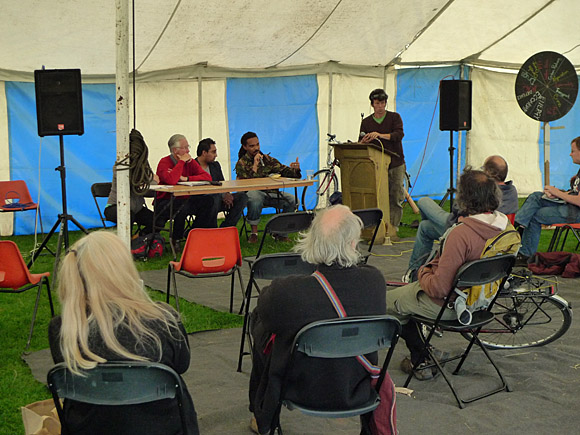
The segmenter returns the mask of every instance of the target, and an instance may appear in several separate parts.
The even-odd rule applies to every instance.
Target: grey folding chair
[[[380,400],[378,393],[380,389],[401,330],[401,324],[395,317],[384,315],[382,316],[369,316],[349,317],[318,321],[308,324],[299,331],[294,339],[292,355],[286,370],[286,374],[282,387],[281,399],[278,408],[278,413],[273,422],[270,433],[274,433],[277,428],[281,434],[280,415],[282,404],[290,410],[297,409],[307,415],[326,418],[346,418],[369,413],[378,407]],[[318,358],[327,360],[328,364],[332,367],[332,359],[345,358],[369,354],[385,348],[389,349],[386,356],[375,388],[371,388],[368,400],[355,406],[350,405],[338,406],[332,409],[302,404],[294,398],[293,402],[285,397],[285,393],[288,387],[288,374],[292,372],[296,354],[301,353],[311,358]],[[342,374],[330,369],[324,376],[333,376],[337,383],[346,384],[351,381]],[[307,384],[299,392],[293,391],[293,397],[298,396],[305,399],[312,395]]]
[[[182,432],[185,433],[185,417],[183,407],[183,385],[180,377],[172,368],[158,363],[133,361],[135,362],[110,362],[99,364],[93,369],[83,372],[83,376],[74,375],[69,371],[64,363],[57,364],[48,372],[47,380],[61,423],[63,435],[69,433],[65,416],[59,399],[64,399],[97,405],[116,406],[121,417],[124,412],[123,406],[147,403],[165,399],[175,399],[178,408],[181,421]],[[136,432],[134,426],[126,428],[118,427],[116,433]],[[146,433],[145,427],[142,433]]]
[[[460,408],[464,408],[465,404],[481,399],[502,391],[511,391],[499,368],[493,360],[486,348],[481,342],[478,335],[483,327],[494,320],[495,316],[492,311],[493,305],[500,291],[496,292],[496,296],[488,308],[472,312],[472,321],[467,325],[461,323],[457,320],[440,320],[454,293],[453,289],[448,295],[436,319],[431,319],[415,315],[411,317],[422,336],[422,325],[426,325],[430,331],[428,335],[424,340],[423,355],[428,355],[434,363],[426,365],[425,369],[436,366],[449,386]],[[452,374],[457,375],[475,343],[477,344],[494,368],[501,382],[501,386],[470,398],[464,399],[460,397],[449,376],[443,368],[444,363],[456,360],[460,360]],[[510,273],[515,261],[515,256],[511,254],[505,254],[479,259],[465,264],[459,269],[454,280],[452,288],[465,289],[475,286],[482,285],[499,281],[499,288],[501,289]],[[439,330],[469,334],[472,338],[462,354],[439,360],[433,351],[430,342],[435,332]],[[413,376],[412,372],[405,382],[404,387],[408,386]],[[417,369],[418,363],[412,369]]]
[[[267,280],[293,275],[310,275],[316,270],[316,266],[312,264],[304,262],[299,254],[293,253],[278,253],[272,254],[264,255],[256,259],[251,265],[251,269],[243,303],[244,313],[244,317],[238,362],[237,371],[241,373],[243,356],[251,354],[244,351],[246,335],[249,335],[249,326],[248,328],[250,301],[252,296],[252,288],[255,286],[258,292],[260,290],[256,279]]]

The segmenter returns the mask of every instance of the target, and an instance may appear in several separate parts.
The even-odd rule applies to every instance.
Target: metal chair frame
[[[428,355],[434,363],[426,365],[425,370],[437,366],[451,390],[460,408],[464,408],[465,404],[481,399],[502,391],[511,391],[499,368],[491,357],[487,349],[481,342],[478,336],[483,326],[493,321],[495,317],[491,310],[500,291],[497,292],[494,299],[486,309],[472,312],[473,319],[469,325],[463,325],[458,320],[446,321],[441,319],[455,292],[451,290],[445,299],[444,303],[435,320],[416,315],[411,316],[417,327],[420,335],[424,338],[423,355]],[[457,375],[475,343],[478,345],[494,368],[501,382],[501,386],[470,398],[465,399],[461,398],[443,367],[445,363],[456,360],[460,360],[452,374]],[[515,256],[511,254],[504,254],[480,259],[464,264],[457,272],[452,288],[463,289],[500,281],[499,288],[501,289],[508,277],[515,262]],[[432,337],[440,330],[460,333],[469,332],[472,338],[462,354],[439,360],[434,353],[430,344]],[[423,337],[421,324],[428,326],[430,331],[427,337]],[[407,378],[404,387],[408,386],[413,376],[412,372]],[[414,371],[420,363],[416,363],[413,368]]]

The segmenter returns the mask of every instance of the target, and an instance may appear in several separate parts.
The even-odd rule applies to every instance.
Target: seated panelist
[[[239,159],[236,164],[235,169],[238,179],[262,178],[267,177],[271,174],[279,174],[284,177],[297,178],[301,178],[300,164],[297,159],[288,166],[282,164],[276,159],[268,154],[263,154],[260,149],[260,142],[255,132],[246,132],[241,138],[241,147],[238,154]],[[260,221],[261,211],[264,206],[269,206],[273,207],[281,205],[283,212],[294,212],[296,208],[296,200],[294,196],[284,192],[279,192],[282,196],[280,201],[276,190],[260,191],[247,191],[248,200],[247,207],[248,210],[247,219],[251,227],[251,234],[249,239],[249,243],[257,243],[258,239],[258,225]],[[279,238],[288,240],[286,236],[280,235]]]

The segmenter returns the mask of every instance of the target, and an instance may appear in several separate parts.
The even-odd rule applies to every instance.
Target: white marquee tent
[[[441,195],[446,190],[448,132],[438,132],[437,86],[440,80],[450,75],[473,80],[473,129],[461,138],[461,162],[478,166],[486,155],[501,154],[510,162],[510,175],[522,195],[541,188],[543,160],[541,124],[521,113],[514,94],[515,73],[531,54],[551,50],[565,55],[578,70],[580,66],[580,38],[576,34],[580,3],[576,0],[374,0],[296,0],[275,2],[238,0],[207,2],[180,0],[135,0],[136,125],[149,145],[151,166],[167,153],[166,142],[171,133],[182,132],[192,144],[209,135],[216,140],[224,174],[230,174],[242,132],[250,130],[258,131],[263,145],[284,162],[304,154],[305,167],[322,167],[326,157],[326,132],[332,132],[341,140],[356,139],[361,113],[369,114],[368,94],[372,88],[384,87],[390,96],[389,108],[402,114],[405,126],[404,144],[408,170],[416,181],[413,195]],[[54,217],[59,211],[60,195],[47,186],[58,183],[52,160],[54,138],[38,139],[33,101],[33,71],[42,67],[82,69],[86,135],[66,138],[69,184],[84,186],[110,179],[114,153],[115,16],[115,2],[25,0],[4,3],[0,20],[0,154],[0,179],[25,179],[34,195],[40,195]],[[574,171],[568,157],[570,140],[580,134],[572,128],[579,113],[576,106],[568,115],[552,124],[552,183],[565,184]],[[81,199],[75,202],[73,189],[71,211],[85,226],[99,225],[88,192],[78,193]],[[301,124],[287,121],[292,105],[311,108],[313,115]],[[11,219],[0,219],[3,234],[12,231]],[[25,224],[16,233],[31,232]],[[260,100],[259,110],[251,104]],[[285,81],[296,77],[307,80]],[[45,219],[52,222],[50,211]]]

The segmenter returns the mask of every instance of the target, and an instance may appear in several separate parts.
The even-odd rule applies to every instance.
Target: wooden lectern
[[[373,143],[343,143],[334,145],[335,156],[340,162],[340,167],[343,204],[347,205],[353,210],[378,207],[383,211],[383,222],[377,234],[376,243],[384,243],[386,235],[391,237],[396,235],[396,229],[390,225],[388,169],[391,161],[390,151],[383,149],[380,145]],[[368,230],[362,234],[365,239],[370,238],[372,234]]]

